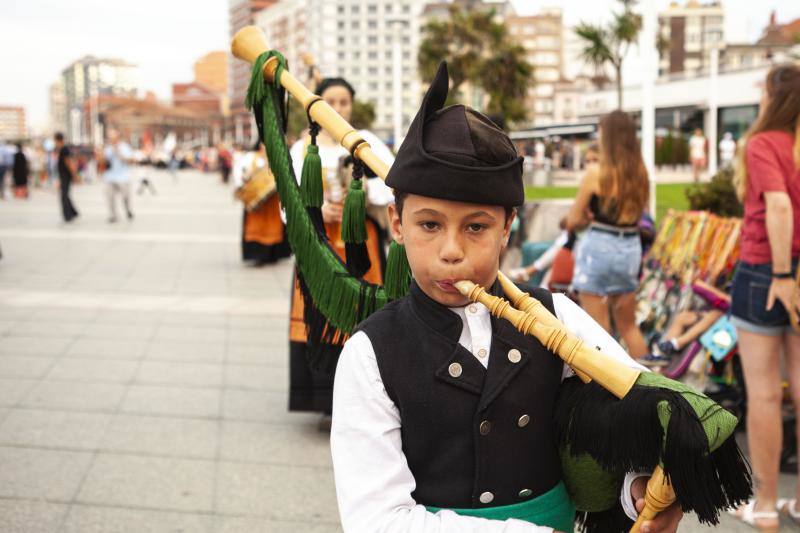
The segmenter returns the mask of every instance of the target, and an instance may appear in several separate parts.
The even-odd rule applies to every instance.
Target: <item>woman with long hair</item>
[[[330,344],[322,343],[315,345],[309,342],[308,334],[309,326],[304,311],[304,303],[298,283],[295,279],[290,316],[290,378],[289,411],[323,412],[320,429],[329,429],[335,363],[341,350],[341,343]],[[345,259],[345,244],[341,237],[341,224],[349,174],[345,166],[349,153],[323,129],[316,139],[322,166],[324,199],[321,211],[327,237],[331,245],[341,258]],[[370,216],[379,207],[385,212],[385,206],[393,201],[392,192],[380,177],[365,178],[366,197],[368,216],[366,221],[367,237],[366,243],[371,266],[362,278],[368,282],[378,284],[382,282],[385,259],[383,243],[385,235],[378,220]],[[355,94],[354,88],[344,78],[325,78],[319,82],[315,92],[348,122],[351,118]],[[305,154],[311,140],[308,131],[290,148],[295,175],[300,180]],[[377,136],[366,130],[359,130],[361,137],[369,143],[373,151],[387,164],[393,163],[394,158],[390,150]],[[309,364],[309,353],[328,361],[327,368],[316,368]]]
[[[610,333],[611,317],[619,335],[624,341],[631,356],[640,357],[646,354],[647,347],[635,321],[636,295],[642,252],[638,224],[648,200],[648,174],[642,159],[635,123],[626,113],[618,110],[604,116],[599,123],[599,163],[589,166],[581,183],[574,203],[567,217],[567,230],[572,231],[588,225],[588,229],[577,243],[573,287],[578,292],[581,306]]]
[[[739,351],[746,383],[747,401],[747,430],[748,446],[755,479],[755,498],[734,513],[743,521],[762,531],[777,531],[780,524],[776,507],[785,511],[796,523],[800,525],[800,511],[797,507],[798,486],[794,499],[777,500],[777,486],[782,440],[781,408],[782,396],[781,354],[785,354],[785,367],[788,374],[791,394],[796,410],[800,409],[800,337],[792,332],[788,309],[798,306],[794,298],[795,284],[794,277],[800,252],[800,68],[794,65],[775,66],[768,74],[757,119],[741,141],[735,175],[738,194],[744,205],[744,212],[739,263],[733,280],[731,313],[737,330]]]

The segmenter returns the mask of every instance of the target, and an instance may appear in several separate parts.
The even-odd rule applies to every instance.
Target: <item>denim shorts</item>
[[[642,254],[641,242],[638,234],[626,236],[616,235],[595,230],[591,228],[582,235],[576,246],[574,275],[572,284],[575,291],[602,296],[635,292],[638,286],[638,280]]]
[[[790,324],[790,317],[782,303],[777,300],[770,311],[766,310],[767,298],[772,279],[772,273],[771,264],[753,264],[739,261],[733,280],[731,291],[731,307],[732,323],[738,328],[749,332],[772,336],[781,335],[788,331],[792,331]],[[797,260],[794,260],[792,270],[794,274],[797,266]]]

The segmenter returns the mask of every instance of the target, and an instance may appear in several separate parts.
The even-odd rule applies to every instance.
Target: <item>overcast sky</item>
[[[23,105],[26,109],[29,125],[40,127],[46,123],[48,115],[48,87],[73,60],[87,54],[122,58],[138,65],[141,89],[154,91],[162,98],[169,98],[171,83],[192,80],[192,62],[209,51],[228,48],[228,0],[4,0],[0,28],[0,105]],[[723,0],[726,7],[726,40],[739,42],[755,40],[767,22],[772,9],[777,10],[779,22],[800,17],[800,0]],[[566,24],[572,25],[582,20],[601,20],[619,5],[613,0],[512,0],[520,14],[533,14],[543,6],[562,5]],[[670,0],[639,0],[656,2],[660,9],[668,5]],[[629,69],[635,68],[635,54],[631,54]]]

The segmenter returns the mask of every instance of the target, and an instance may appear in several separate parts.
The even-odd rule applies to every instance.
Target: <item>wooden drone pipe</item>
[[[645,495],[645,506],[634,524],[630,530],[630,533],[639,533],[641,526],[645,521],[652,520],[656,515],[664,510],[671,505],[676,499],[676,495],[661,466],[657,466],[654,471],[647,484]]]
[[[487,293],[483,288],[467,280],[462,280],[454,284],[461,293],[472,301],[481,303],[489,309],[492,315],[509,320],[520,332],[534,336],[550,351],[556,354],[574,370],[595,381],[618,398],[624,397],[633,386],[640,372],[617,361],[588,346],[570,331],[538,301],[528,296],[534,303],[527,303],[526,310],[518,310],[504,299]]]
[[[390,167],[376,155],[356,130],[324,101],[319,101],[310,107],[309,114],[314,121],[330,134],[333,139],[363,162],[379,176],[385,179]],[[231,44],[231,51],[234,56],[251,64],[263,53],[269,50],[264,34],[257,26],[247,26],[236,32]],[[289,72],[285,70],[280,77],[281,86],[306,109],[317,97]],[[264,76],[267,81],[273,82],[278,63],[277,58],[272,57],[264,64]]]

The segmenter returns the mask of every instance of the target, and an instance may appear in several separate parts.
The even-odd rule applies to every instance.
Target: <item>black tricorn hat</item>
[[[462,104],[443,107],[447,97],[449,81],[446,63],[442,62],[424,98],[420,109],[412,122],[386,179],[386,184],[398,191],[447,200],[510,207],[519,206],[525,201],[522,180],[522,161],[509,137],[486,116]]]

